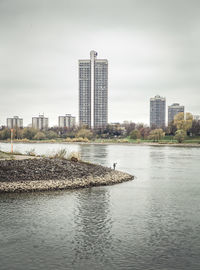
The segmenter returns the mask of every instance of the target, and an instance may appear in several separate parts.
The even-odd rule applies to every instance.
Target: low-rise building
[[[48,118],[44,117],[44,115],[40,115],[37,117],[33,117],[32,120],[32,127],[39,130],[44,130],[48,129]]]
[[[19,116],[15,116],[12,118],[7,118],[7,128],[11,129],[16,128],[23,128],[23,119],[18,117]]]
[[[173,121],[174,121],[175,114],[176,116],[177,114],[183,112],[184,114],[184,106],[180,106],[180,104],[179,103],[175,103],[170,106],[168,106],[168,125]]]
[[[70,128],[74,127],[76,123],[76,118],[70,114],[66,114],[65,116],[59,116],[58,119],[58,126],[61,128],[66,128],[64,127]]]

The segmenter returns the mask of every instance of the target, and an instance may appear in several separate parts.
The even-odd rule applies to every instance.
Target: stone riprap
[[[82,162],[74,162],[69,160],[42,158],[38,159],[10,160],[0,160],[0,192],[21,192],[34,191],[57,190],[79,188],[92,186],[109,185],[126,181],[132,180],[133,176],[129,174],[98,165]]]

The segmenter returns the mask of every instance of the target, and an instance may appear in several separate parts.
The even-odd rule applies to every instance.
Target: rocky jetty
[[[41,158],[37,159],[11,160],[0,160],[0,192],[20,192],[35,191],[56,190],[89,187],[89,186],[110,185],[127,181],[132,180],[134,176],[122,172],[113,170],[109,168],[85,162],[77,162],[64,159],[60,159]]]

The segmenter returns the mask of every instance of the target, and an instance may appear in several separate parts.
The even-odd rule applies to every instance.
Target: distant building
[[[166,122],[166,100],[165,98],[158,95],[153,98],[150,99],[150,127],[154,127],[159,128],[164,127]]]
[[[12,118],[7,118],[7,128],[11,129],[16,128],[23,128],[23,119],[18,117],[19,116],[15,116]]]
[[[200,121],[200,115],[193,115],[193,120],[198,121]]]
[[[59,116],[58,119],[58,126],[61,128],[68,127],[66,128],[71,128],[75,126],[76,122],[76,118],[73,116],[70,115],[72,114],[67,114],[64,116]]]
[[[39,117],[33,117],[32,120],[32,127],[39,130],[44,130],[48,129],[48,118],[44,117],[44,115],[39,115]]]
[[[180,104],[176,103],[175,103],[170,106],[168,106],[168,126],[174,119],[175,115],[178,115],[176,114],[183,112],[184,114],[184,106],[180,106]]]
[[[105,127],[108,122],[108,61],[105,59],[97,59],[97,52],[91,50],[90,55],[90,59],[83,60],[79,60],[79,125],[86,125],[90,128],[98,128]]]

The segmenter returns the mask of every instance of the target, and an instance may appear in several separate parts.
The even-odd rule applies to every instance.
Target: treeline
[[[122,124],[116,124],[108,125],[104,128],[95,130],[91,130],[84,127],[70,128],[72,129],[54,127],[47,130],[39,130],[32,128],[27,127],[22,129],[18,128],[15,128],[13,134],[13,139],[23,140],[49,140],[64,139],[74,141],[86,141],[100,139],[111,139],[115,138],[120,139],[124,139],[126,138],[134,140],[147,140],[158,141],[164,138],[168,137],[173,138],[180,142],[182,142],[187,136],[194,137],[200,136],[200,121],[193,120],[192,115],[187,113],[185,117],[183,113],[178,113],[175,117],[174,121],[167,127],[159,128],[153,127],[151,128],[141,123],[137,124],[132,122],[125,122]],[[5,127],[0,131],[0,140],[5,140],[10,139],[11,135],[11,130]]]
[[[130,138],[133,139],[150,139],[148,140],[158,141],[164,139],[165,137],[177,140],[180,143],[184,141],[187,136],[192,137],[190,138],[200,136],[200,121],[193,120],[193,116],[189,113],[183,114],[185,113],[179,113],[174,117],[174,121],[169,124],[169,126],[157,129],[156,127],[152,127],[151,129],[148,127],[144,128],[136,127],[130,134]]]
[[[25,128],[14,128],[13,131],[13,139],[20,140],[24,139],[31,140],[46,140],[61,139],[72,138],[70,139],[77,138],[83,138],[92,139],[93,137],[93,132],[90,130],[86,128],[74,128],[70,129],[64,128],[56,128],[58,127],[47,129],[49,130],[38,130],[31,127],[27,127]],[[4,126],[0,132],[0,140],[7,140],[11,138],[11,130],[5,127]]]

